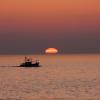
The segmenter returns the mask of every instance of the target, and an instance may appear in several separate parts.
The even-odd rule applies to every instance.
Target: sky
[[[49,47],[53,47],[58,49],[60,54],[61,53],[100,53],[100,0],[0,0],[0,54],[25,54],[44,53],[44,50]]]

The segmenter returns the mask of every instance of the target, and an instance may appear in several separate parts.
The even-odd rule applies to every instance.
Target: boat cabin
[[[25,57],[25,59],[24,63],[22,63],[21,62],[20,67],[39,67],[40,65],[39,66],[39,61],[37,60],[33,63],[32,59],[30,58]]]

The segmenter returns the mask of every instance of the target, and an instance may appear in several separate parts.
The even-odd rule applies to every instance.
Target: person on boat
[[[41,62],[38,60],[36,60],[36,64],[39,64]]]
[[[32,59],[25,57],[25,62],[32,62]]]
[[[25,55],[25,62],[27,62],[27,57]]]

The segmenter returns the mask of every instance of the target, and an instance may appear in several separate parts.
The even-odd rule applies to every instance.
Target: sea
[[[0,55],[0,100],[100,100],[100,54],[65,54],[49,55],[45,54],[43,55]],[[24,57],[26,56],[31,58],[34,60],[39,60],[40,62],[41,67],[36,67],[38,68],[32,67],[27,68],[23,67],[18,67],[20,63],[22,63],[24,61]]]

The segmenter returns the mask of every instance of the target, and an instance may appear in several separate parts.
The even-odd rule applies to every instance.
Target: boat
[[[40,63],[39,60],[34,61],[34,64],[32,60],[32,59],[25,57],[25,61],[22,63],[21,63],[19,67],[40,67]]]

